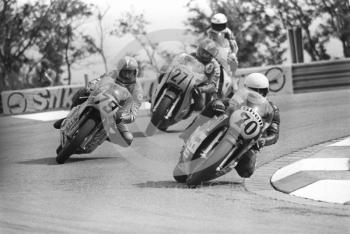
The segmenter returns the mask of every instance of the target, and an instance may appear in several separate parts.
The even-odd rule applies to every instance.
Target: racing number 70
[[[243,112],[242,111],[241,116],[243,120],[243,122],[247,122],[245,126],[244,125],[244,130],[245,134],[249,136],[250,135],[254,133],[257,129],[258,127],[258,123],[251,118],[252,117],[248,115],[247,112]]]

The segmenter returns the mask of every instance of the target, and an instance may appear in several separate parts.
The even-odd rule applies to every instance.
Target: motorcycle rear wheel
[[[64,146],[59,152],[56,158],[56,162],[59,164],[63,164],[76,150],[82,144],[84,140],[93,129],[95,128],[96,124],[95,120],[88,118],[81,126],[77,131],[73,137],[73,139]]]

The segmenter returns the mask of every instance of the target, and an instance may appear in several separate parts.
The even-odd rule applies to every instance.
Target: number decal
[[[255,117],[252,113],[242,110],[237,110],[231,115],[230,120],[230,125],[232,129],[233,129],[236,136],[241,135],[245,139],[249,139],[253,138],[259,134],[260,128],[259,130],[259,125],[256,118]]]
[[[97,99],[94,103],[97,105],[100,104],[102,105],[102,103],[106,102],[107,103],[103,105],[102,109],[102,110],[108,114],[109,114],[115,110],[119,105],[114,99],[114,98],[105,93],[103,93],[101,94],[102,98],[98,100]]]
[[[172,81],[178,84],[178,85],[182,83],[182,82],[190,75],[179,68],[176,68],[172,70],[169,75],[171,81]]]
[[[112,101],[108,102],[108,104],[103,107],[103,110],[107,113],[109,114],[110,113],[115,110],[118,106],[118,105],[115,101],[111,100]]]

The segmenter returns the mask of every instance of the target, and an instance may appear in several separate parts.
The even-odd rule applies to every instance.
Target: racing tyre
[[[171,106],[173,101],[170,97],[166,96],[164,96],[154,113],[152,114],[151,123],[159,129],[159,130],[166,131],[166,128],[167,130],[169,124],[169,120],[164,119],[164,118],[167,114]]]
[[[59,152],[56,158],[56,162],[59,164],[63,164],[76,150],[76,149],[80,147],[81,144],[89,133],[95,128],[96,124],[96,122],[92,119],[88,118],[81,126],[77,131],[73,137],[73,139],[63,147],[62,148]]]
[[[178,163],[174,169],[173,174],[174,179],[178,182],[181,183],[185,183],[187,179],[188,176],[184,174],[180,168],[179,169],[179,165]]]
[[[221,140],[219,144],[217,145],[209,156],[209,157],[204,160],[197,166],[192,174],[187,177],[186,184],[190,187],[195,187],[206,181],[208,181],[216,178],[222,175],[216,171],[217,168],[225,158],[231,150],[233,146],[232,145],[231,143],[226,140]]]

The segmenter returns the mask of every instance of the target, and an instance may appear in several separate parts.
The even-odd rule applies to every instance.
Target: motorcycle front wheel
[[[167,120],[164,118],[167,114],[171,106],[173,101],[170,97],[166,96],[164,96],[154,113],[152,114],[151,123],[155,126],[160,130],[164,131],[168,128],[169,120]]]
[[[224,174],[218,173],[216,169],[218,168],[218,167],[230,152],[232,148],[233,147],[231,143],[225,140],[223,140],[216,146],[213,153],[211,153],[209,157],[205,159],[195,168],[193,174],[189,175],[186,181],[186,184],[190,187],[195,187],[200,184],[207,181],[214,179]]]
[[[80,146],[91,131],[95,128],[96,124],[95,120],[88,118],[81,126],[74,135],[72,139],[64,146],[61,149],[58,153],[56,158],[56,162],[59,164],[63,164]]]

